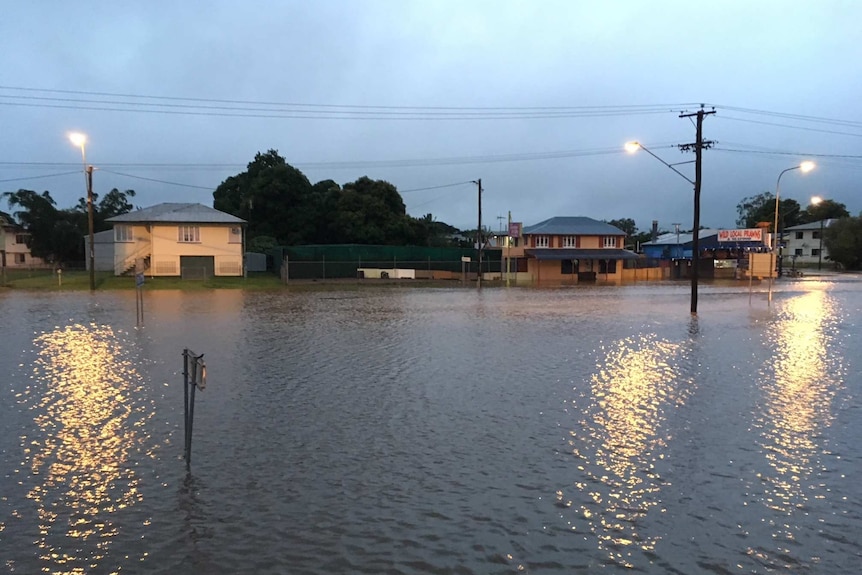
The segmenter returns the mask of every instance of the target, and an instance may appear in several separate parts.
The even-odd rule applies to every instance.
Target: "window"
[[[819,230],[812,232],[812,238],[815,239],[819,239],[821,235]]]
[[[603,239],[603,248],[617,248],[617,238],[613,236],[604,236]]]
[[[114,227],[115,237],[115,242],[133,242],[134,240],[132,232],[132,227],[128,225],[118,225]]]
[[[599,260],[599,273],[606,274],[615,274],[617,261],[613,260],[605,261],[607,260]]]
[[[562,239],[564,248],[577,248],[577,236],[564,236]]]
[[[803,254],[803,249],[801,248],[796,248],[794,251],[794,255],[797,256],[802,256]]]
[[[536,236],[535,239],[535,246],[538,247],[542,247],[547,248],[550,244],[549,240],[549,236]]]
[[[15,243],[18,244],[26,244],[26,242],[27,234],[16,234],[15,237]]]
[[[800,240],[802,240],[804,237],[804,232],[800,231],[796,231],[798,232],[795,232],[795,239]]]
[[[561,260],[561,274],[566,275],[570,275],[576,273],[578,270],[577,260]]]
[[[814,248],[811,251],[811,255],[814,256],[819,256],[820,254],[820,249]]]
[[[178,241],[182,243],[200,243],[200,230],[199,226],[179,226],[179,236]]]
[[[242,233],[240,227],[231,227],[229,231],[228,243],[241,243],[242,239]]]
[[[14,259],[15,263],[18,264],[25,264],[26,262],[26,255],[22,253],[16,253]]]

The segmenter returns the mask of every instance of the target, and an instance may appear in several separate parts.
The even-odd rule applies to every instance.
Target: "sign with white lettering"
[[[719,230],[718,235],[718,242],[763,242],[763,228],[750,228],[748,229]]]

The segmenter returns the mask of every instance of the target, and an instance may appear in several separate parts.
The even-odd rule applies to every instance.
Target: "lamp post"
[[[89,285],[90,291],[95,291],[94,249],[94,230],[92,182],[93,166],[86,163],[85,149],[87,138],[85,134],[75,132],[69,134],[69,138],[72,144],[80,148],[82,155],[82,160],[84,167],[87,195],[88,232],[89,234],[88,256],[89,268]]]
[[[781,269],[780,246],[780,238],[781,232],[779,226],[780,179],[787,172],[799,169],[805,174],[815,168],[815,163],[811,161],[804,161],[797,165],[783,170],[779,174],[776,182],[775,205],[772,250],[772,258],[778,257],[777,265],[770,265],[780,277]],[[768,297],[768,302],[772,301],[772,275],[770,272],[770,279]]]
[[[822,254],[823,240],[824,224],[824,220],[821,216],[820,223],[819,248],[818,251],[818,271],[822,270]],[[815,206],[819,205],[823,202],[823,198],[819,196],[813,196],[811,199],[811,204]]]
[[[700,259],[699,250],[699,229],[700,209],[699,194],[700,190],[697,182],[689,178],[670,164],[655,154],[638,141],[632,141],[626,143],[624,147],[627,152],[632,153],[642,149],[683,178],[694,187],[695,192],[694,199],[694,211],[692,237],[692,259],[691,282],[691,313],[696,315],[697,309],[697,294]],[[677,242],[679,245],[679,238]]]

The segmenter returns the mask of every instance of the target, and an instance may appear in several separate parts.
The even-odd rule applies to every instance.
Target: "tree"
[[[214,208],[244,219],[248,222],[248,233],[250,240],[259,235],[275,237],[281,245],[298,245],[312,242],[317,232],[317,214],[312,196],[312,186],[303,173],[289,165],[274,149],[256,154],[254,160],[248,164],[246,172],[228,178],[213,192]]]
[[[737,206],[738,217],[736,221],[737,226],[744,228],[755,228],[759,222],[770,222],[774,227],[775,213],[775,195],[768,191],[756,195],[744,198]],[[803,218],[800,205],[795,199],[779,199],[780,229],[803,223]]]
[[[55,201],[47,190],[41,194],[31,190],[20,189],[16,192],[8,192],[3,195],[12,209],[18,208],[13,215],[29,234],[27,245],[33,256],[56,262],[82,261],[84,257],[83,237],[87,227],[86,215],[73,209],[57,210]]]
[[[634,219],[628,218],[624,218],[620,219],[616,219],[605,222],[617,228],[626,233],[627,239],[635,235],[638,230]]]
[[[405,206],[396,188],[391,183],[381,180],[373,180],[367,177],[362,177],[354,182],[345,184],[339,196],[334,221],[334,227],[339,236],[339,243],[402,245],[409,242],[411,235],[411,229]]]
[[[840,264],[845,270],[857,270],[862,269],[862,214],[858,217],[848,217],[839,219],[824,230],[823,243],[829,254],[828,259]]]
[[[111,226],[105,221],[109,218],[124,214],[132,211],[133,206],[127,199],[135,196],[135,191],[130,189],[121,192],[118,188],[114,188],[103,197],[100,201],[98,193],[93,193],[93,209],[94,231],[98,232],[111,229]],[[86,198],[79,198],[78,203],[75,208],[76,211],[83,214],[88,214],[88,210]]]
[[[827,199],[823,200],[816,204],[809,205],[801,214],[802,223],[807,223],[830,219],[848,218],[850,215],[844,204]]]

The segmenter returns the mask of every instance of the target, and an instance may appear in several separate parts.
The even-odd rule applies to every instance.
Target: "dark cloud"
[[[258,151],[275,148],[314,181],[330,178],[343,183],[363,175],[386,179],[405,191],[483,178],[485,223],[493,227],[506,212],[529,224],[556,215],[585,215],[605,219],[631,217],[645,230],[654,218],[664,227],[691,223],[691,185],[646,154],[626,155],[621,150],[625,140],[639,139],[672,164],[694,159],[669,146],[694,141],[694,125],[677,115],[701,102],[718,105],[718,113],[705,121],[705,136],[718,144],[705,154],[702,223],[715,227],[732,227],[741,198],[774,188],[778,172],[811,154],[820,154],[818,171],[782,179],[782,194],[804,203],[815,193],[845,203],[854,215],[862,208],[853,189],[861,165],[858,156],[862,125],[854,98],[860,91],[858,27],[862,4],[827,1],[797,11],[784,2],[726,2],[700,6],[687,2],[426,2],[342,0],[325,2],[91,3],[18,3],[5,7],[0,26],[0,108],[5,136],[0,143],[0,181],[69,170],[27,165],[32,162],[76,162],[76,152],[64,138],[74,128],[89,133],[88,157],[95,165],[128,164],[96,174],[96,188],[135,188],[143,205],[179,198],[211,204],[211,189],[243,167]],[[456,119],[345,119],[334,113],[325,118],[232,117],[215,102],[164,100],[163,113],[146,112],[139,104],[127,112],[108,111],[116,97],[13,90],[9,87],[316,105],[380,106],[385,113],[434,112],[433,107],[496,108],[517,118]],[[474,185],[403,193],[409,212],[416,216],[427,213],[459,227],[476,226]],[[521,108],[647,105],[659,104],[660,113],[602,115],[532,118]],[[24,187],[50,191],[62,206],[71,206],[83,194],[81,177],[70,176],[0,184],[2,192]],[[55,98],[100,100],[91,110]],[[121,176],[117,172],[199,187],[182,187]],[[776,116],[759,112],[783,112],[807,118]],[[677,166],[693,176],[693,165]]]

